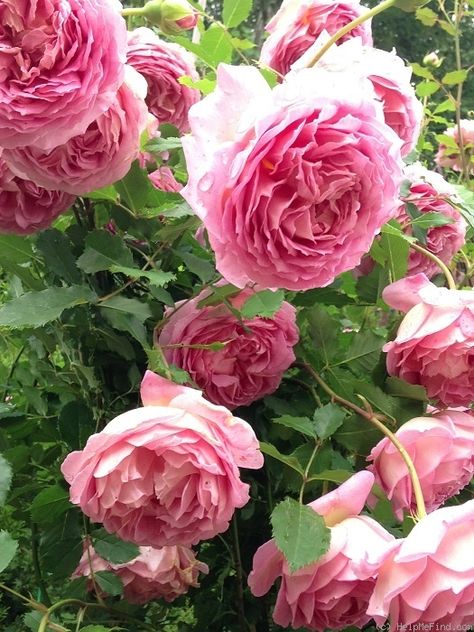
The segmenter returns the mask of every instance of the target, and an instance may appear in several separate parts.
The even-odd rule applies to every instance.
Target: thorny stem
[[[333,401],[337,402],[346,408],[356,413],[371,423],[376,427],[389,439],[399,452],[407,467],[410,477],[417,507],[416,519],[420,520],[427,515],[423,495],[419,478],[412,460],[410,456],[403,445],[399,440],[385,425],[377,416],[338,395],[321,377],[308,363],[302,365],[324,391],[330,396]]]
[[[410,247],[414,250],[421,253],[436,263],[442,271],[447,280],[448,286],[450,290],[456,290],[456,284],[452,275],[449,269],[444,262],[431,252],[418,244],[410,243]]]

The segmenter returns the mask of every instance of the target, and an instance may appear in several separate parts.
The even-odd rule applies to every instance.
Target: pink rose
[[[421,273],[389,285],[383,292],[383,297],[386,303],[395,309],[408,312],[400,326],[395,340],[386,344],[383,350],[387,352],[387,369],[390,375],[397,376],[412,384],[419,384],[425,387],[429,396],[444,406],[467,406],[472,402],[474,390],[474,292],[467,290],[451,290],[440,288],[429,282],[426,276]]]
[[[459,212],[449,200],[454,201],[458,200],[456,192],[450,184],[444,180],[441,175],[426,169],[419,163],[414,163],[406,168],[405,175],[411,183],[409,194],[403,199],[404,203],[412,203],[420,213],[440,213],[450,219],[454,220],[453,223],[429,228],[426,233],[426,241],[425,248],[434,254],[445,263],[449,264],[454,256],[464,245],[467,226],[465,221]],[[409,255],[408,268],[408,274],[413,275],[423,271],[429,278],[440,272],[439,266],[421,253],[411,250]],[[405,204],[400,209],[397,219],[402,224],[409,221]],[[410,226],[406,232],[411,232]]]
[[[2,53],[0,60],[0,145],[9,148],[29,145],[42,150],[51,149],[86,131],[87,127],[111,105],[123,80],[126,51],[126,25],[120,14],[121,6],[117,0],[37,0],[33,2],[14,0],[2,0],[0,8],[0,46]]]
[[[418,624],[438,624],[430,628],[412,627],[411,630],[455,630],[468,629],[474,620],[474,575],[472,554],[474,546],[474,499],[462,505],[439,509],[418,522],[410,533],[392,552],[380,569],[374,592],[367,611],[380,625],[390,616],[390,632]]]
[[[169,167],[162,166],[151,173],[148,176],[154,187],[159,190],[166,192],[180,192],[184,186],[176,180],[172,171]]]
[[[465,412],[446,410],[429,417],[420,417],[412,419],[401,426],[395,434],[407,451],[412,459],[419,477],[427,511],[430,512],[437,509],[448,499],[457,493],[470,482],[474,473],[474,418]],[[382,488],[391,502],[396,516],[402,521],[404,509],[412,513],[416,513],[416,503],[413,495],[411,482],[406,465],[397,449],[393,445],[388,438],[384,438],[372,449],[369,459],[374,462],[368,469],[375,474],[376,481]]]
[[[158,547],[177,544],[191,545],[225,531],[236,508],[243,507],[249,500],[249,486],[241,482],[238,467],[258,469],[264,464],[253,429],[244,421],[235,417],[226,409],[207,402],[197,390],[177,385],[148,371],[142,381],[141,392],[144,407],[126,412],[109,423],[103,431],[90,437],[84,449],[68,455],[62,466],[62,472],[71,486],[70,493],[71,502],[80,506],[83,512],[95,522],[102,522],[106,530],[138,545]]]
[[[462,161],[459,148],[459,133],[458,126],[456,125],[444,131],[444,135],[453,138],[452,143],[448,144],[440,143],[435,160],[438,165],[445,168],[450,168],[456,171],[462,171]],[[472,158],[474,155],[474,120],[461,119],[460,123],[461,129],[461,135],[464,149],[466,162],[469,167],[469,172],[474,173],[474,165]]]
[[[258,549],[254,557],[253,568],[248,579],[251,592],[258,597],[267,593],[277,578],[282,577],[273,616],[274,622],[283,627],[302,628],[323,632],[327,629],[342,630],[349,626],[364,626],[370,619],[366,611],[375,583],[379,567],[393,546],[394,538],[387,531],[371,518],[358,515],[362,510],[374,481],[373,475],[365,470],[353,476],[336,490],[313,502],[308,505],[323,516],[331,531],[331,542],[329,551],[315,563],[306,566],[296,572],[291,573],[282,553],[277,549],[273,539]]]
[[[189,131],[188,114],[189,108],[200,99],[200,92],[179,83],[179,77],[188,76],[193,80],[198,80],[199,76],[196,71],[193,55],[179,45],[161,40],[154,32],[147,28],[138,28],[129,34],[127,60],[132,66],[145,77],[148,84],[147,104],[152,114],[159,120],[160,124],[167,123],[175,125],[180,131],[185,132]]]
[[[299,334],[296,324],[296,312],[294,307],[285,302],[272,318],[256,318],[240,320],[223,304],[199,308],[198,304],[209,295],[210,291],[204,291],[192,300],[177,303],[175,312],[169,309],[166,315],[170,317],[159,336],[158,343],[163,348],[166,359],[171,363],[185,369],[211,402],[227,406],[230,410],[241,405],[247,405],[258,399],[275,391],[280,384],[283,374],[296,359],[292,348],[298,342]],[[230,303],[238,310],[253,293],[247,289],[230,299]],[[226,345],[218,350],[200,349],[198,345],[209,345],[217,342]]]
[[[327,286],[339,274],[357,265],[383,224],[396,213],[401,176],[400,140],[383,121],[382,107],[374,98],[371,84],[356,78],[319,69],[308,69],[290,74],[284,83],[272,90],[256,68],[221,65],[218,70],[217,90],[194,106],[190,113],[192,135],[182,138],[189,174],[189,181],[182,194],[205,225],[211,245],[216,254],[217,268],[228,281],[242,288],[251,280],[267,288],[277,287],[298,290]]]
[[[0,233],[29,234],[49,227],[57,216],[64,212],[73,204],[75,197],[57,190],[47,190],[38,186],[30,180],[21,179],[15,176],[0,156]]]
[[[207,565],[197,560],[192,549],[182,546],[168,546],[158,549],[150,547],[140,547],[140,554],[134,559],[126,563],[114,564],[108,562],[99,556],[93,548],[89,545],[89,552],[85,550],[72,578],[87,577],[91,576],[91,566],[93,572],[106,571],[112,572],[122,580],[124,587],[124,598],[131,604],[144,604],[152,600],[161,598],[169,602],[186,593],[190,587],[199,587],[198,578],[200,572],[207,574],[209,570]],[[91,582],[88,588],[92,590],[93,586]]]
[[[287,73],[292,65],[307,51],[324,30],[332,36],[341,28],[364,13],[366,9],[354,0],[339,1],[325,0],[284,0],[279,10],[265,28],[271,34],[262,46],[260,61],[283,75]],[[370,20],[367,20],[339,40],[339,44],[353,37],[360,37],[365,45],[372,46],[372,40]]]
[[[66,192],[81,195],[112,184],[124,177],[139,154],[141,134],[147,126],[148,114],[144,99],[146,87],[142,77],[129,67],[138,86],[134,86],[129,80],[123,84],[110,108],[88,127],[85,133],[74,137],[64,144],[46,152],[33,146],[5,150],[4,156],[12,170],[21,177],[30,177],[39,185],[49,189],[59,188]]]

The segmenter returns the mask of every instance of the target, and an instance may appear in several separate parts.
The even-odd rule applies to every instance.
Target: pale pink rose
[[[87,127],[111,105],[123,80],[126,54],[126,25],[120,14],[121,4],[115,0],[37,0],[33,2],[22,0],[2,0],[0,7],[0,137],[0,145],[9,148],[29,145],[44,150],[53,148],[86,131]]]
[[[309,49],[323,31],[333,35],[341,28],[364,13],[367,9],[354,0],[339,1],[325,0],[284,0],[279,10],[265,28],[271,34],[263,45],[260,58],[261,62],[284,75],[289,71],[291,66]],[[372,46],[371,20],[367,20],[344,36],[339,40],[339,44],[353,37],[360,37],[365,45]]]
[[[129,82],[124,83],[118,92],[115,100],[108,110],[89,126],[85,133],[74,137],[66,143],[46,152],[33,146],[13,149],[4,151],[4,156],[10,168],[20,177],[33,179],[37,184],[48,189],[58,188],[69,193],[81,195],[112,184],[121,179],[127,174],[133,161],[138,158],[140,147],[140,138],[147,125],[148,114],[144,98],[146,87],[142,77],[133,71],[137,79],[143,81],[142,91],[138,93]]]
[[[454,142],[454,147],[441,143],[439,146],[435,160],[438,165],[445,168],[450,168],[456,171],[462,171],[462,161],[459,148],[459,133],[458,126],[456,125],[444,131],[445,135],[452,138]],[[465,159],[471,173],[474,172],[474,164],[473,160],[474,154],[474,120],[461,119],[460,123],[461,129],[461,134],[465,155]]]
[[[83,512],[95,522],[102,522],[106,530],[141,546],[191,545],[225,531],[236,508],[242,507],[249,501],[249,486],[241,481],[238,467],[258,469],[264,464],[257,439],[251,427],[244,421],[231,415],[227,409],[211,404],[203,398],[200,391],[177,385],[147,370],[141,386],[141,395],[144,407],[124,413],[109,423],[103,431],[90,437],[84,449],[68,455],[62,466],[62,472],[71,486],[70,493],[71,502],[80,506]]]
[[[469,406],[473,399],[474,389],[474,292],[467,290],[449,290],[445,287],[440,288],[431,283],[423,273],[390,284],[383,292],[384,301],[393,308],[408,312],[400,326],[395,340],[386,344],[383,350],[387,352],[387,369],[390,375],[399,377],[412,384],[420,384],[426,388],[428,396],[444,406]]]
[[[436,510],[448,499],[457,493],[470,482],[474,473],[474,418],[467,413],[453,410],[446,410],[429,417],[417,417],[403,424],[395,434],[413,460],[420,482],[426,506],[428,512]],[[407,467],[399,452],[388,438],[383,438],[372,450],[368,459],[374,463],[367,468],[375,474],[376,481],[382,488],[391,502],[396,516],[402,521],[404,511],[416,514],[416,504]]]
[[[215,91],[193,107],[190,113],[192,135],[182,138],[190,179],[182,194],[206,226],[219,271],[230,283],[243,288],[250,280],[268,288],[278,287],[297,290],[327,286],[339,274],[357,265],[383,224],[396,213],[398,191],[402,176],[399,138],[383,121],[382,107],[374,98],[371,84],[341,73],[331,73],[321,69],[308,69],[290,74],[284,83],[272,90],[256,68],[221,65],[218,70],[218,85]]]
[[[359,515],[367,499],[374,481],[373,475],[365,470],[353,476],[336,490],[320,498],[309,505],[324,518],[331,531],[331,542],[329,551],[316,562],[291,573],[282,553],[278,549],[272,539],[257,550],[253,562],[253,569],[248,579],[251,592],[258,597],[267,593],[277,578],[282,577],[273,616],[274,622],[283,627],[301,628],[323,632],[327,629],[342,630],[349,626],[363,626],[372,618],[365,613],[373,590],[380,565],[389,553],[394,542],[393,536],[371,518]]]
[[[409,193],[402,201],[413,204],[420,213],[440,213],[453,221],[453,223],[429,228],[426,233],[426,242],[423,246],[448,265],[454,256],[464,245],[467,226],[465,221],[453,203],[459,200],[455,190],[441,175],[424,168],[419,162],[406,167],[405,174],[411,184]],[[409,255],[408,266],[408,275],[414,275],[423,271],[429,278],[440,273],[439,266],[422,253],[412,250]],[[403,225],[410,221],[407,212],[405,205],[402,205],[396,218]],[[411,229],[407,225],[406,232],[411,233]]]
[[[180,192],[183,187],[183,185],[176,180],[172,171],[169,167],[162,166],[151,173],[148,176],[154,187],[161,191],[168,192]]]
[[[394,632],[401,629],[424,630],[468,630],[474,620],[474,574],[473,561],[474,539],[474,500],[461,505],[439,509],[418,522],[408,536],[399,543],[382,565],[367,612],[380,625],[390,616],[390,631]],[[430,627],[417,627],[416,624],[434,624]]]
[[[38,186],[34,182],[16,177],[0,156],[0,233],[29,234],[49,227],[57,216],[64,212],[73,204],[75,197],[66,193],[55,190],[47,190]]]
[[[109,571],[121,578],[124,588],[124,597],[129,603],[138,604],[144,604],[155,599],[162,599],[169,602],[188,592],[190,587],[199,587],[198,579],[200,573],[208,574],[209,570],[207,565],[197,560],[192,549],[184,546],[168,546],[158,549],[150,547],[140,547],[139,556],[128,562],[120,564],[113,564],[100,557],[91,545],[85,550],[72,578],[87,577],[91,576],[91,566],[94,573],[101,571]],[[91,581],[88,586],[89,591],[94,588]]]
[[[170,363],[185,369],[211,402],[226,406],[231,409],[241,405],[247,405],[275,391],[280,384],[283,374],[296,359],[292,348],[298,343],[299,333],[296,324],[296,309],[287,302],[270,318],[238,319],[226,305],[221,304],[199,308],[198,304],[210,294],[207,289],[192,300],[177,302],[175,312],[168,310],[165,316],[170,316],[159,336],[158,343],[163,349],[166,358]],[[255,293],[247,288],[228,300],[237,310]],[[198,345],[208,345],[221,342],[226,346],[218,350],[200,349]]]
[[[175,125],[181,132],[189,131],[188,114],[189,108],[200,99],[200,91],[178,83],[181,76],[187,76],[194,80],[198,80],[199,76],[196,70],[193,55],[178,44],[167,42],[161,39],[150,29],[143,27],[129,33],[127,59],[129,64],[144,76],[148,84],[147,104],[152,114],[159,120],[160,124],[167,123]]]

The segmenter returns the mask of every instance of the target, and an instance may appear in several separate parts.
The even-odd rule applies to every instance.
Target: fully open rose
[[[289,71],[292,64],[296,61],[307,51],[322,32],[325,31],[332,35],[367,10],[355,0],[338,1],[324,0],[284,0],[278,12],[268,24],[265,29],[271,34],[263,45],[260,58],[262,63],[271,67],[283,75]],[[370,20],[367,20],[342,37],[339,41],[341,43],[352,37],[361,37],[364,44],[371,46],[372,40]]]
[[[84,133],[89,124],[110,106],[123,80],[126,55],[126,25],[120,14],[121,4],[116,0],[39,0],[32,2],[17,0],[3,0],[0,5],[0,48],[2,52],[0,59],[0,146],[11,147],[30,145],[47,150],[64,143],[74,136]]]
[[[390,616],[390,632],[403,629],[420,630],[424,629],[455,630],[469,629],[474,620],[474,572],[472,562],[472,552],[474,548],[474,499],[462,505],[439,509],[421,520],[385,561],[379,573],[375,589],[367,611],[380,625]],[[429,627],[423,628],[415,624],[433,624]]]
[[[272,539],[258,549],[254,557],[253,568],[248,580],[251,591],[257,597],[267,593],[277,578],[282,577],[273,616],[274,622],[283,627],[301,628],[322,632],[327,629],[342,630],[350,626],[363,626],[372,618],[365,612],[374,587],[379,568],[393,546],[394,538],[387,531],[371,518],[360,515],[374,482],[373,474],[367,472],[358,472],[336,490],[320,498],[308,505],[325,518],[326,523],[331,529],[331,542],[329,551],[316,563],[310,564],[293,573]]]
[[[383,350],[387,352],[387,369],[390,374],[401,378],[412,384],[419,384],[425,387],[429,396],[444,406],[467,406],[471,403],[474,390],[474,292],[467,290],[451,290],[440,288],[429,282],[426,276],[421,273],[392,284],[383,291],[384,301],[393,308],[408,312],[401,324],[395,340],[386,344]]]
[[[240,287],[253,280],[262,286],[301,290],[328,285],[339,274],[357,265],[383,224],[396,213],[401,172],[400,140],[384,122],[382,106],[375,100],[372,85],[348,74],[312,69],[292,73],[284,83],[272,91],[256,68],[220,65],[217,90],[190,110],[192,135],[183,139],[190,179],[182,194],[204,222],[219,270],[228,281]],[[226,118],[220,115],[225,108]]]
[[[86,549],[72,577],[76,578],[84,576],[89,577],[92,572],[108,571],[112,572],[120,578],[124,587],[124,597],[129,603],[138,604],[143,604],[155,599],[162,599],[169,602],[188,592],[190,587],[199,587],[198,579],[201,572],[207,574],[209,570],[207,565],[197,560],[192,549],[182,546],[168,546],[157,549],[150,547],[140,547],[139,556],[128,562],[120,564],[113,564],[101,558],[91,546]],[[88,589],[94,588],[91,581]]]
[[[29,177],[42,186],[49,189],[57,188],[70,193],[81,195],[112,184],[124,177],[139,154],[141,133],[145,130],[148,120],[148,111],[144,100],[146,93],[146,84],[142,77],[131,68],[127,68],[127,80],[120,88],[110,108],[88,127],[85,133],[74,137],[65,144],[46,152],[33,146],[8,150],[3,153],[10,168],[21,177]]]
[[[160,335],[158,342],[162,347],[168,361],[186,370],[208,398],[215,403],[225,405],[231,409],[241,405],[246,405],[277,390],[284,372],[295,360],[293,348],[298,341],[299,333],[296,324],[296,309],[285,301],[279,310],[270,318],[240,319],[223,304],[199,308],[198,304],[208,296],[209,292],[204,291],[192,300],[176,303],[176,313],[168,312],[169,318]],[[230,299],[230,305],[238,309],[255,293],[246,289]],[[203,348],[199,347],[221,342],[225,344],[222,349]]]
[[[226,408],[213,405],[204,399],[199,391],[177,385],[148,371],[142,381],[141,394],[144,407],[124,413],[109,423],[103,431],[90,437],[84,450],[69,454],[62,466],[62,472],[71,486],[70,493],[71,502],[79,505],[84,513],[96,522],[102,522],[107,530],[139,545],[159,547],[173,544],[191,545],[225,531],[236,508],[244,506],[249,500],[249,486],[240,480],[239,467],[258,469],[264,464],[254,432],[246,422],[233,416]]]
[[[474,473],[474,418],[466,412],[454,410],[446,410],[429,417],[420,417],[412,419],[401,426],[396,433],[397,437],[412,458],[419,478],[427,511],[436,510],[448,499],[457,493],[470,482]],[[404,511],[416,513],[416,505],[411,482],[406,465],[400,454],[388,438],[384,438],[372,449],[369,459],[374,463],[368,468],[376,475],[376,482],[380,485],[391,501],[395,513],[401,521]]]

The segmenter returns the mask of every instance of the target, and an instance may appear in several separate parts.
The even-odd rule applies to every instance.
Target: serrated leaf
[[[101,188],[87,194],[84,197],[94,200],[104,200],[112,202],[116,202],[118,197],[117,191],[113,185]]]
[[[442,213],[438,212],[428,212],[422,214],[416,218],[411,220],[411,225],[423,229],[451,224],[455,221],[453,218],[449,217]]]
[[[94,432],[94,421],[92,412],[88,406],[82,401],[70,401],[61,410],[58,420],[58,429],[61,439],[73,450],[78,450],[82,448],[90,435]]]
[[[376,304],[381,296],[383,290],[389,282],[388,271],[379,265],[377,265],[370,273],[357,279],[356,288],[359,298],[363,303],[372,304]]]
[[[354,303],[354,299],[347,295],[331,287],[325,288],[318,288],[297,294],[295,298],[292,300],[292,304],[296,306],[310,307],[317,304],[332,305],[338,307],[340,307]]]
[[[304,314],[309,325],[309,334],[316,348],[316,351],[320,352],[325,362],[329,365],[331,358],[334,357],[338,350],[337,335],[340,327],[338,322],[324,309],[317,305],[312,308],[304,311]]]
[[[287,498],[276,506],[271,515],[272,528],[276,546],[284,555],[288,563],[291,572],[295,572],[300,569],[319,560],[329,549],[331,537],[331,532],[326,526],[323,518],[310,507],[303,505],[292,499]]]
[[[245,301],[240,310],[242,317],[247,319],[251,319],[257,316],[262,317],[270,318],[274,316],[276,312],[280,309],[284,299],[284,291],[282,290],[273,291],[269,290],[263,290],[252,295]]]
[[[456,108],[456,106],[452,99],[447,99],[438,105],[437,105],[434,111],[434,114],[439,114],[447,111],[454,112],[455,112]]]
[[[0,235],[0,251],[2,258],[4,257],[13,262],[18,264],[27,263],[34,259],[38,261],[38,259],[33,252],[31,243],[26,237],[22,237],[15,235]]]
[[[0,507],[4,504],[11,484],[12,476],[12,470],[11,466],[7,460],[0,454]]]
[[[461,83],[466,80],[468,75],[468,71],[462,69],[460,70],[456,70],[449,72],[444,75],[442,79],[442,83],[446,85],[456,85]]]
[[[434,81],[425,80],[425,81],[419,83],[416,87],[416,92],[417,96],[422,97],[426,97],[430,96],[435,93],[440,89],[440,85]]]
[[[431,79],[433,78],[433,74],[428,68],[417,63],[410,63],[410,65],[412,69],[414,75],[427,79]]]
[[[72,252],[72,245],[65,234],[56,229],[50,229],[40,233],[37,240],[37,247],[42,252],[47,268],[56,274],[57,277],[65,280],[69,283],[74,284],[80,283],[81,279],[81,275],[76,265],[76,259]]]
[[[107,533],[105,530],[101,529],[92,533],[93,539],[93,545],[96,552],[105,560],[113,564],[122,564],[130,561],[137,557],[140,552],[138,546],[132,543],[122,541],[114,535]]]
[[[215,277],[216,271],[213,264],[209,261],[200,257],[199,257],[192,253],[181,251],[177,253],[190,271],[198,276],[202,283],[206,283]]]
[[[264,442],[260,442],[260,450],[265,454],[272,457],[277,460],[283,463],[297,472],[303,476],[304,472],[299,462],[295,457],[282,454],[276,447],[271,444]]]
[[[223,22],[227,28],[232,28],[237,26],[247,19],[252,9],[252,0],[224,0],[223,7]]]
[[[79,524],[79,516],[76,510],[71,510],[62,516],[55,523],[46,529],[43,526],[40,544],[40,550],[42,565],[54,578],[59,579],[68,578],[77,566],[83,552],[83,547],[82,536]]]
[[[388,377],[386,381],[386,390],[388,394],[398,397],[402,397],[419,401],[428,401],[426,390],[423,386],[410,384],[399,378],[393,377]]]
[[[356,369],[361,372],[366,374],[373,370],[378,360],[378,358],[385,340],[375,334],[369,329],[355,334],[351,343],[345,354],[344,359],[339,362],[331,366],[349,365],[352,370]]]
[[[123,239],[106,231],[97,230],[88,235],[85,242],[86,246],[84,253],[79,258],[76,265],[85,272],[91,274],[101,271],[109,270],[113,267],[133,267],[133,259],[131,251],[125,245]]]
[[[16,553],[18,547],[18,543],[5,531],[0,531],[0,573],[7,568],[10,563],[13,559]]]
[[[346,416],[345,411],[336,405],[331,403],[330,403],[316,410],[313,418],[314,426],[317,435],[320,439],[324,440],[333,435],[342,424]]]
[[[110,632],[111,628],[107,628],[101,625],[88,625],[88,626],[80,628],[80,632]]]
[[[42,524],[47,524],[55,521],[70,509],[69,494],[62,488],[58,484],[43,490],[34,498],[31,507],[31,514],[33,521]]]
[[[152,315],[149,305],[137,299],[133,299],[120,296],[115,296],[100,303],[100,307],[114,310],[135,316],[141,323]]]
[[[352,476],[354,472],[346,470],[324,470],[324,471],[311,475],[307,482],[320,481],[327,481],[339,484],[342,484]]]
[[[64,310],[79,305],[96,302],[97,296],[91,289],[85,286],[72,286],[68,287],[54,287],[37,292],[30,292],[8,302],[0,310],[0,326],[12,328],[39,327],[60,317]]]
[[[148,348],[147,332],[145,327],[140,319],[129,313],[112,309],[103,309],[103,314],[112,327],[118,330],[127,332],[145,348]]]
[[[154,285],[160,287],[175,279],[175,275],[172,273],[159,270],[142,270],[140,269],[116,265],[112,265],[109,270],[114,273],[121,273],[129,277],[137,279],[140,278],[146,278]]]
[[[402,234],[396,235],[384,231],[381,238],[381,247],[386,253],[392,282],[393,282],[402,278],[406,275],[408,267],[409,243]]]
[[[117,596],[122,595],[123,591],[123,582],[119,576],[110,571],[99,571],[95,573],[95,579],[98,585],[102,591],[108,595],[113,596]]]
[[[146,172],[140,168],[138,161],[135,161],[127,175],[121,180],[114,185],[122,201],[132,211],[137,212],[146,205],[150,193],[154,188],[150,181]]]
[[[309,418],[305,417],[295,417],[288,415],[284,415],[273,419],[274,423],[280,424],[290,428],[298,431],[307,436],[316,437],[316,433],[313,422]]]
[[[212,23],[202,36],[200,44],[201,48],[205,50],[212,60],[213,66],[217,66],[220,63],[230,63],[232,57],[233,49],[231,37],[227,31],[218,23]]]

